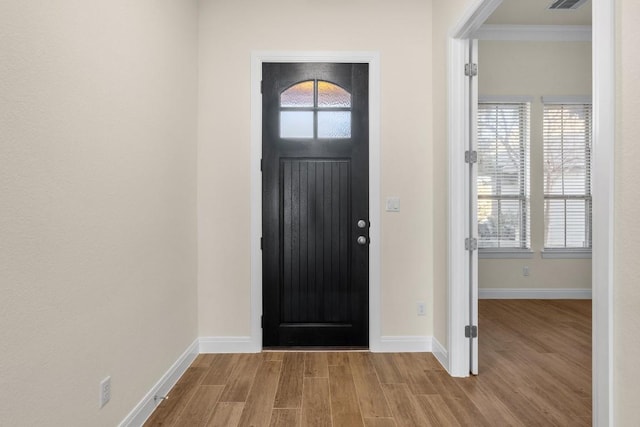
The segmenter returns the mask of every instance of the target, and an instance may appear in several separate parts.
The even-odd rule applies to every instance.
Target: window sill
[[[591,249],[568,248],[564,249],[550,249],[548,248],[541,251],[542,258],[547,259],[592,259],[592,253]]]
[[[479,249],[478,254],[478,258],[483,259],[529,259],[533,258],[534,251],[527,249],[490,249]]]

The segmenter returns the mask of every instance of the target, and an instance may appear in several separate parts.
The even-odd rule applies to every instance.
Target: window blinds
[[[591,193],[592,109],[590,103],[563,104],[559,103],[545,103],[544,111],[543,149],[544,153],[544,248],[591,248],[591,218],[592,210]]]
[[[480,102],[478,110],[478,140],[477,144],[478,160],[478,227],[480,248],[507,248],[526,249],[530,247],[529,210],[529,103],[514,103]]]

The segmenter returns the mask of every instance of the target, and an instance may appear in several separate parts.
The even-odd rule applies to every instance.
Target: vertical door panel
[[[281,159],[281,170],[283,218],[283,290],[282,323],[321,323],[334,322],[347,323],[350,318],[345,296],[349,294],[351,281],[349,265],[350,259],[349,235],[350,175],[350,160]]]

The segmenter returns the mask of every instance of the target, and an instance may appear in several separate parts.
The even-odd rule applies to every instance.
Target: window
[[[590,102],[570,103],[552,100],[544,98],[544,129],[543,133],[544,169],[544,249],[590,249],[592,245],[591,220],[592,207],[591,192],[591,164],[592,140],[591,124],[592,110]]]
[[[317,138],[336,139],[351,138],[351,94],[340,86],[326,81],[318,80],[308,80],[294,85],[283,91],[280,97],[280,134],[282,138],[309,139]]]
[[[529,208],[529,102],[480,102],[478,110],[478,139],[477,143],[478,163],[477,187],[478,191],[478,220],[479,248],[507,248],[513,250],[530,248]]]

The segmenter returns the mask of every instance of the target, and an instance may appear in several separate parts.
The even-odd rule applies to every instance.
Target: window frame
[[[571,246],[547,246],[547,241],[543,235],[543,248],[541,252],[542,258],[551,259],[572,259],[591,258],[593,242],[593,200],[592,193],[593,181],[592,177],[593,167],[593,106],[591,96],[545,96],[541,97],[543,113],[542,121],[543,129],[543,160],[547,151],[547,139],[545,130],[547,123],[547,107],[555,105],[562,106],[572,106],[581,105],[588,109],[590,129],[585,129],[585,151],[588,162],[584,186],[586,191],[584,195],[578,195],[572,194],[566,195],[548,194],[543,185],[543,207],[548,200],[582,200],[589,203],[589,207],[585,212],[586,220],[588,227],[586,233],[589,243],[588,247]],[[566,245],[567,223],[565,222],[564,226],[565,244]],[[543,215],[543,228],[547,227],[547,218]],[[543,168],[543,179],[546,179],[547,171]]]
[[[519,223],[520,235],[525,238],[520,240],[520,247],[481,247],[482,241],[478,231],[478,257],[486,259],[499,259],[503,258],[526,259],[533,257],[531,229],[530,225],[531,217],[531,201],[530,188],[531,176],[530,171],[531,113],[533,97],[529,96],[479,96],[478,101],[478,115],[483,104],[504,105],[517,105],[519,109],[524,109],[524,114],[520,119],[520,127],[523,133],[520,137],[520,154],[522,158],[519,167],[519,173],[523,178],[524,182],[518,195],[501,196],[476,194],[478,202],[482,200],[518,200],[520,204],[520,219]],[[480,126],[479,121],[476,125],[478,138],[476,144],[476,150],[480,153]]]

